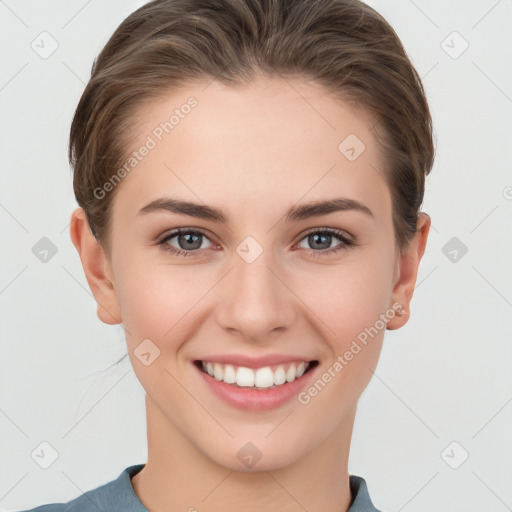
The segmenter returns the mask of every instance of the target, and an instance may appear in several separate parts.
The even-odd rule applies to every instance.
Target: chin
[[[239,436],[222,443],[202,447],[202,453],[215,463],[232,471],[248,473],[255,473],[265,471],[275,471],[291,465],[296,462],[303,456],[306,446],[304,442],[295,441],[288,436],[286,438],[288,442],[284,442],[283,432],[279,433],[272,433],[269,437],[267,432],[258,436]]]

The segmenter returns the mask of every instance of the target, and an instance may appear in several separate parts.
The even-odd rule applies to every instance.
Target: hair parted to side
[[[74,170],[73,185],[76,199],[85,212],[92,232],[109,254],[112,201],[122,183],[99,200],[93,192],[108,182],[127,157],[135,113],[147,101],[158,98],[193,81],[215,79],[227,85],[250,84],[257,76],[303,78],[320,84],[335,96],[370,114],[376,122],[372,131],[379,142],[386,165],[383,174],[389,186],[393,203],[393,222],[397,247],[402,251],[416,232],[416,221],[424,197],[425,177],[431,170],[434,160],[433,130],[431,116],[421,80],[395,31],[382,16],[360,0],[153,0],[136,10],[121,23],[94,62],[90,79],[78,104],[70,129],[69,160]]]

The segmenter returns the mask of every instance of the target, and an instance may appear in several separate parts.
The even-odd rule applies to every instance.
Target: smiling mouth
[[[292,362],[284,364],[263,367],[255,369],[229,364],[215,363],[197,360],[193,362],[202,372],[219,381],[238,387],[242,387],[260,390],[271,389],[285,385],[298,379],[315,367],[320,363],[316,360],[305,362]]]

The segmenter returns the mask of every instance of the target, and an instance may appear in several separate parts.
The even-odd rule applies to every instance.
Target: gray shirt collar
[[[143,468],[146,464],[138,464],[126,467],[116,479],[85,493],[66,504],[65,512],[148,512],[135,493],[130,479]],[[350,475],[349,480],[352,497],[351,504],[347,512],[381,512],[372,505],[365,480],[361,476]],[[40,507],[25,512],[61,512],[63,508],[54,508],[50,505],[46,505],[44,509]]]

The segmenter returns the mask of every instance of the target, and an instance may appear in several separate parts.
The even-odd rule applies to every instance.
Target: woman
[[[357,403],[378,362],[385,330],[401,328],[407,321],[418,270],[430,228],[430,217],[421,210],[425,177],[432,169],[434,154],[431,119],[422,84],[395,32],[379,14],[358,0],[209,0],[154,0],[125,18],[99,55],[72,122],[69,157],[74,168],[74,190],[79,206],[72,214],[70,232],[103,322],[123,325],[131,364],[146,393],[148,462],[127,467],[118,478],[65,504],[38,507],[32,511],[282,510],[375,511],[364,478],[348,474],[348,456]]]

